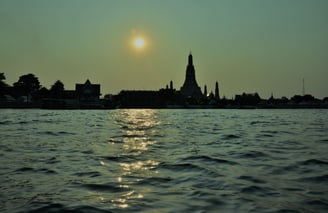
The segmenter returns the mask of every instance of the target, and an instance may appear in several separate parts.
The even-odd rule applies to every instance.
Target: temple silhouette
[[[195,69],[193,63],[193,57],[191,53],[191,51],[188,57],[188,62],[186,70],[185,80],[183,85],[180,89],[180,93],[185,96],[188,97],[192,97],[196,99],[196,100],[200,100],[203,96],[203,95],[200,88],[197,83],[195,75]],[[206,95],[205,93],[204,91],[204,95]]]
[[[166,87],[158,90],[123,90],[115,95],[108,94],[101,98],[100,88],[101,84],[93,84],[88,79],[83,83],[77,83],[74,90],[65,90],[63,83],[58,80],[50,89],[41,86],[37,77],[32,74],[23,75],[19,79],[19,81],[10,86],[3,81],[5,77],[3,73],[0,73],[0,108],[36,108],[59,109],[102,109],[125,108],[238,108],[246,109],[253,108],[328,108],[328,96],[321,100],[317,99],[311,95],[305,94],[303,88],[303,96],[299,95],[293,96],[290,100],[285,97],[278,99],[272,96],[266,100],[261,98],[258,93],[244,93],[235,95],[235,98],[227,99],[224,95],[221,99],[218,80],[215,83],[215,90],[208,93],[207,89],[207,85],[204,85],[204,90],[202,91],[196,80],[196,71],[193,62],[193,56],[190,51],[188,56],[188,60],[185,72],[185,80],[179,91],[174,88],[172,79]]]
[[[204,86],[204,93],[202,93],[201,89],[196,80],[196,75],[195,68],[193,62],[193,56],[190,51],[188,58],[188,62],[186,68],[185,75],[185,79],[183,84],[179,90],[174,89],[172,79],[167,87],[157,91],[141,90],[124,90],[120,92],[116,98],[119,107],[124,108],[142,108],[147,107],[156,108],[175,108],[196,107],[202,105],[207,105],[209,104],[214,105],[218,103],[219,99],[219,87],[218,82],[216,82],[215,89],[215,94],[211,93],[207,95],[207,85]]]

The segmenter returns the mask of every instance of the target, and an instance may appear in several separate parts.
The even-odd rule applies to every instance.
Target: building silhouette
[[[186,70],[186,75],[185,80],[183,85],[180,89],[180,93],[185,96],[187,97],[191,97],[197,100],[200,100],[203,96],[201,90],[196,81],[195,73],[195,69],[193,63],[193,57],[191,53],[191,51],[188,57],[188,64]]]
[[[42,100],[42,108],[55,109],[96,109],[103,108],[103,104],[100,98],[100,84],[93,84],[87,79],[85,83],[81,84],[77,83],[75,86],[75,90],[64,90],[59,93],[55,95],[51,95],[47,97]]]
[[[79,104],[79,108],[98,108],[101,106],[100,97],[101,93],[100,92],[100,84],[92,84],[88,78],[84,84],[76,84],[75,86],[75,90]]]
[[[80,101],[99,101],[100,95],[100,84],[92,84],[88,78],[84,84],[76,84],[75,87],[75,91],[77,96]]]

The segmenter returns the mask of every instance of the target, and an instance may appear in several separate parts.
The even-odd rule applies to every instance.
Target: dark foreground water
[[[328,110],[146,110],[121,110],[103,111],[81,110],[65,111],[37,110],[0,110],[0,212],[71,212],[214,212],[273,212],[278,213],[317,212],[328,213]]]

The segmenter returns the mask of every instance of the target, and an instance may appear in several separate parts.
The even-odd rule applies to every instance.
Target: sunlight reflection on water
[[[141,109],[137,110],[129,110],[121,111],[119,115],[116,118],[121,127],[124,136],[123,141],[123,149],[129,152],[130,155],[135,155],[144,159],[143,161],[137,160],[131,162],[119,163],[122,169],[122,173],[118,176],[119,187],[124,187],[129,188],[131,182],[131,178],[126,178],[129,180],[125,182],[126,176],[130,177],[151,177],[157,171],[153,171],[159,163],[153,159],[145,159],[145,157],[142,157],[143,153],[148,150],[150,146],[156,143],[156,141],[152,140],[148,132],[150,130],[154,131],[154,127],[158,126],[161,122],[157,118],[156,114],[157,110],[147,109]],[[127,208],[129,205],[129,199],[134,199],[132,200],[144,198],[144,195],[140,192],[134,191],[130,191],[123,195],[124,199],[120,198],[113,200],[114,203],[119,203],[118,207],[123,208]],[[139,181],[142,179],[139,178],[134,181]]]
[[[312,212],[325,213],[328,206],[327,196],[328,146],[328,112],[324,110],[170,110],[130,109],[109,111],[89,110],[58,111],[54,110],[2,110],[0,114],[0,161],[0,211],[5,213],[66,212],[247,212],[275,213],[280,212]]]

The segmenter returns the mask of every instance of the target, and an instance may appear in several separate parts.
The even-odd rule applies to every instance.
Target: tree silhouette
[[[9,86],[3,81],[6,79],[4,73],[0,73],[0,95],[4,95],[5,93],[5,89]]]
[[[55,84],[51,86],[50,93],[53,98],[61,98],[63,97],[64,89],[64,84],[59,80],[58,80],[54,83]]]
[[[1,89],[3,87],[7,87],[8,86],[4,81],[6,78],[4,74],[5,73],[0,73],[0,83]]]
[[[33,74],[27,74],[19,77],[19,80],[13,84],[16,95],[21,96],[27,96],[32,95],[38,91],[41,87],[40,83],[37,77]]]
[[[6,79],[4,73],[0,73],[0,81],[5,80]]]
[[[42,100],[44,98],[48,98],[49,94],[49,90],[47,88],[43,87],[35,94],[34,98],[40,100]]]
[[[261,99],[258,93],[250,94],[243,93],[242,95],[236,95],[235,98],[235,102],[239,104],[240,105],[257,105],[261,100]]]

